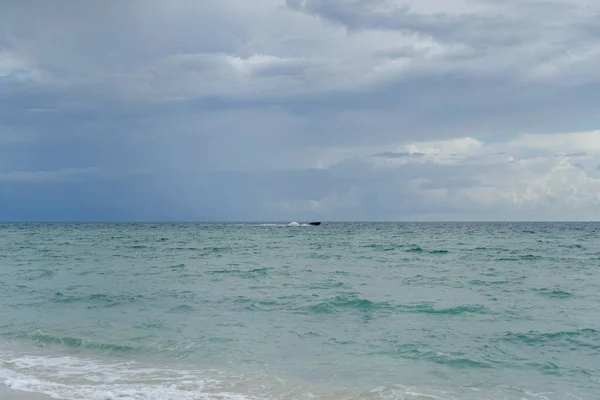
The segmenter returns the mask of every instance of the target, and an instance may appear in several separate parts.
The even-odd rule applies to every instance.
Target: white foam
[[[194,371],[182,369],[167,369],[142,366],[134,362],[101,362],[96,360],[70,357],[54,357],[25,355],[23,356],[0,359],[0,381],[11,389],[45,394],[56,399],[69,400],[91,399],[96,400],[214,400],[238,400],[259,399],[252,396],[229,391],[223,381],[208,376],[218,374],[213,371]]]
[[[260,224],[257,226],[268,227],[308,227],[312,225],[303,223],[301,224],[297,222],[294,221],[288,224],[274,224],[272,223]]]
[[[56,399],[67,400],[253,400],[269,399],[310,400],[376,399],[437,400],[442,398],[422,394],[405,388],[382,388],[360,393],[344,390],[326,390],[305,384],[291,384],[279,378],[260,376],[247,377],[214,370],[197,370],[186,368],[165,368],[141,364],[133,361],[119,362],[80,357],[37,355],[5,355],[0,355],[0,382],[15,390],[45,394]]]
[[[61,355],[19,354],[4,352],[0,350],[0,382],[15,390],[44,394],[56,399],[65,400],[252,400],[272,399],[293,400],[367,400],[371,399],[394,400],[493,400],[501,399],[550,400],[549,393],[536,393],[517,388],[489,388],[484,390],[466,387],[458,394],[453,390],[415,388],[401,385],[382,387],[364,391],[357,388],[336,389],[318,386],[304,382],[291,383],[276,377],[258,375],[250,377],[211,369],[195,369],[190,366],[176,366],[166,367],[132,361],[121,361]]]

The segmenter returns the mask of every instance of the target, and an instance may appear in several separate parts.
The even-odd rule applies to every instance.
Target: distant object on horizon
[[[320,221],[316,222],[309,222],[308,224],[304,223],[300,224],[300,223],[294,221],[286,225],[279,225],[279,226],[298,227],[318,226],[322,223]]]

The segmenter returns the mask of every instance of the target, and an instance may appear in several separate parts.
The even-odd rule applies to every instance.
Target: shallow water
[[[41,392],[60,398],[178,399],[271,398],[305,399],[597,399],[600,392],[600,277],[600,223],[325,223],[319,227],[262,224],[0,224],[0,379],[15,389]]]

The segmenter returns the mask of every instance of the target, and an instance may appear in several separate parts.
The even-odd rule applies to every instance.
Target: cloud
[[[0,48],[0,84],[21,83],[37,79],[39,79],[39,72],[33,66],[29,65],[15,53]]]
[[[334,219],[497,218],[593,218],[597,211],[597,183],[600,146],[597,115],[600,84],[597,18],[600,5],[587,0],[465,1],[338,0],[175,1],[87,2],[56,1],[51,4],[23,0],[4,3],[0,19],[0,196],[14,205],[11,214],[27,218],[36,205],[22,200],[47,197],[60,204],[46,212],[68,219],[69,209],[84,219],[89,199],[103,199],[87,218],[125,218],[129,213],[137,218],[196,219],[289,219],[290,214]],[[17,214],[18,204],[30,205]]]
[[[8,182],[9,183],[17,182],[36,183],[47,183],[80,180],[87,180],[90,178],[98,177],[98,169],[91,167],[92,168],[78,169],[62,169],[51,171],[20,171],[0,172],[0,184]]]
[[[382,152],[384,153],[379,153],[372,155],[375,157],[392,158],[392,159],[396,158],[417,157],[421,157],[426,155],[425,153],[411,152]]]
[[[309,199],[296,205],[298,211],[313,209],[325,213],[334,213],[341,203],[346,211],[353,210],[356,216],[375,215],[385,209],[381,215],[394,215],[396,219],[425,219],[451,215],[456,219],[499,219],[509,218],[530,220],[543,219],[577,219],[600,211],[600,176],[597,172],[597,162],[600,157],[600,150],[589,145],[600,140],[599,132],[582,132],[560,135],[524,135],[503,143],[485,143],[468,138],[429,142],[414,142],[396,145],[388,154],[401,155],[374,159],[368,153],[363,156],[360,169],[354,164],[340,163],[330,167],[324,174],[329,176],[330,193],[319,199]],[[587,153],[559,154],[558,150],[564,148],[563,137],[571,138],[571,148],[587,148]],[[350,164],[355,171],[352,175],[360,182],[332,178],[332,171],[350,171]],[[413,153],[399,150],[421,151],[419,157],[404,157]],[[539,144],[535,152],[531,152],[533,143]],[[574,155],[580,162],[573,162]],[[286,208],[294,208],[289,203]]]
[[[352,32],[378,31],[411,32],[437,40],[442,44],[459,44],[463,50],[444,62],[446,70],[460,73],[483,74],[512,73],[523,82],[532,81],[537,82],[560,78],[571,84],[579,84],[589,80],[597,82],[598,78],[593,67],[600,55],[594,31],[583,27],[594,26],[600,7],[585,0],[503,2],[485,1],[466,2],[462,0],[413,2],[393,0],[344,0],[335,2],[324,0],[287,0],[288,6],[292,9],[330,21],[344,27]]]

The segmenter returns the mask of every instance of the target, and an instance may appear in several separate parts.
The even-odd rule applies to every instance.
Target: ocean
[[[48,396],[58,399],[131,400],[362,399],[443,400],[517,400],[600,399],[600,223],[326,223],[319,226],[248,223],[90,223],[0,223],[0,383],[6,396]]]

